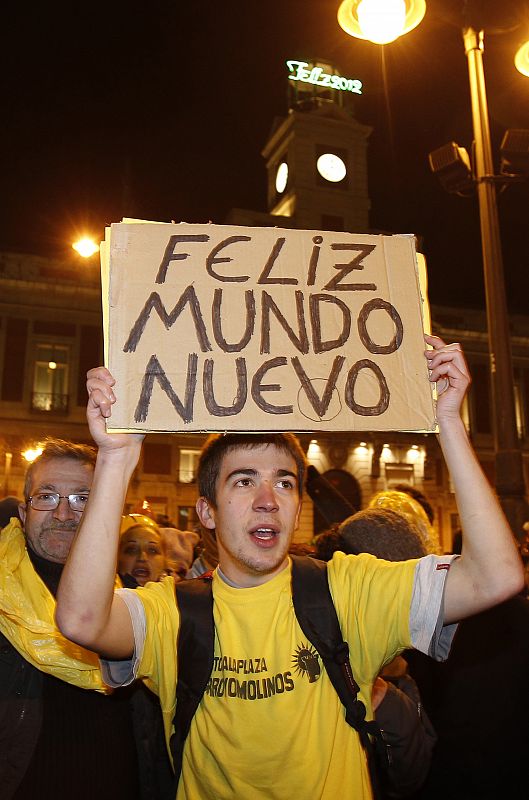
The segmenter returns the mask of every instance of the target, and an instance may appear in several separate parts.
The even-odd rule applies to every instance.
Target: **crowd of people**
[[[128,483],[141,452],[142,434],[107,434],[105,424],[120,396],[109,373],[101,367],[88,373],[88,420],[95,448],[50,438],[27,471],[23,498],[0,500],[0,781],[5,800],[85,798],[159,800],[218,798],[289,800],[301,793],[310,798],[454,798],[464,800],[518,796],[508,788],[523,785],[529,713],[524,683],[529,665],[529,619],[522,564],[513,536],[471,449],[459,412],[470,378],[460,347],[428,336],[430,380],[439,384],[437,411],[440,441],[454,485],[463,534],[461,555],[441,554],[431,505],[413,486],[401,485],[375,495],[366,507],[319,536],[305,550],[304,557],[325,562],[329,588],[348,656],[330,654],[349,670],[357,706],[371,723],[366,745],[363,723],[353,724],[323,664],[324,655],[299,625],[292,572],[293,535],[298,523],[307,459],[294,435],[288,433],[211,435],[203,448],[198,468],[198,531],[178,531],[168,518],[156,520],[145,514],[123,514]],[[208,680],[199,690],[194,689],[193,674],[205,666]]]

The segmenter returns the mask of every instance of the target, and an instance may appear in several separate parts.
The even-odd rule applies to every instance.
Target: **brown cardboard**
[[[105,309],[107,365],[116,379],[117,401],[108,430],[177,431],[243,430],[248,431],[435,430],[433,398],[424,352],[422,307],[414,237],[191,224],[130,222],[113,224],[107,233],[102,264]]]

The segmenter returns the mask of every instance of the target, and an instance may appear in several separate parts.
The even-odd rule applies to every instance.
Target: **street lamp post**
[[[503,508],[514,532],[521,535],[523,524],[527,518],[522,456],[517,435],[510,336],[504,281],[504,274],[490,133],[483,63],[484,33],[468,26],[463,31],[463,40],[468,63],[475,155],[474,169],[479,207],[489,347],[495,459],[495,479],[496,489]]]
[[[463,40],[468,63],[475,153],[474,178],[477,185],[482,246],[489,347],[495,459],[495,486],[504,511],[515,534],[523,537],[522,526],[529,516],[524,479],[522,454],[517,434],[511,349],[496,193],[483,62],[484,32],[469,25],[463,29]],[[343,0],[338,13],[338,21],[348,34],[362,38],[368,38],[361,29],[357,12],[359,0]],[[406,25],[399,33],[403,34],[420,23],[426,10],[424,0],[407,0]],[[376,7],[383,11],[399,0],[377,0]]]

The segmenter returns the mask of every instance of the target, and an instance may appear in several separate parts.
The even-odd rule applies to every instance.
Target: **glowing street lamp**
[[[416,27],[422,20],[426,11],[426,5],[425,0],[343,0],[338,10],[338,20],[341,27],[350,35],[371,41],[378,44],[387,44]]]
[[[72,244],[72,248],[83,258],[88,258],[92,256],[99,251],[99,247],[90,237],[84,237]]]
[[[474,144],[474,161],[471,179],[476,184],[479,208],[490,359],[490,369],[495,457],[496,489],[504,511],[515,533],[521,537],[523,524],[527,518],[528,506],[525,497],[525,486],[522,455],[518,438],[516,419],[509,322],[507,312],[496,190],[498,178],[494,173],[483,62],[484,31],[468,18],[462,26],[463,43],[468,65]],[[360,26],[364,24],[361,8],[364,4],[372,6],[372,19],[390,17],[389,11],[382,12],[383,0],[343,0],[338,12],[338,22],[348,34],[378,43],[390,41],[384,29],[373,36]],[[405,0],[406,7],[405,26],[400,35],[419,25],[427,6],[423,0]],[[520,48],[516,56],[516,67],[524,74],[529,75],[529,42]],[[527,152],[526,131],[518,131],[516,137],[522,150]],[[398,0],[387,0],[387,5],[396,7]],[[408,21],[413,11],[417,14],[412,25]],[[452,142],[452,156],[459,148]],[[500,175],[500,182],[506,183],[505,177]]]
[[[520,47],[515,56],[515,65],[519,72],[528,77],[529,77],[529,41],[526,42]]]
[[[22,453],[23,458],[30,463],[34,461],[38,457],[42,454],[43,450],[41,447],[37,447],[33,448],[29,448]]]

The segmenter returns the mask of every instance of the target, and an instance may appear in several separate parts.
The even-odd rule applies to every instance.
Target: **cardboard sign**
[[[376,236],[345,233],[191,224],[165,224],[130,221],[112,225],[102,246],[102,267],[106,364],[116,379],[117,402],[108,426],[110,430],[170,431],[365,430],[435,430],[433,397],[424,355],[423,314],[413,236]]]

